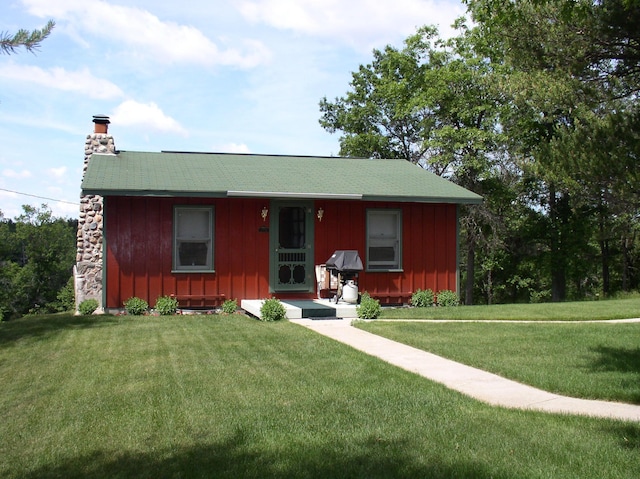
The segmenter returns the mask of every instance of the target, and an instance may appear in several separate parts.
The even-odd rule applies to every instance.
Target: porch
[[[346,318],[357,318],[356,305],[340,302],[336,303],[329,299],[315,299],[311,300],[280,300],[285,307],[287,319],[300,319],[304,318],[317,319]],[[264,300],[242,300],[240,306],[243,310],[252,315],[260,318],[260,309]]]

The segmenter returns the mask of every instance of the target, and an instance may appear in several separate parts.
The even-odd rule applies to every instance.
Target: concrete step
[[[281,300],[286,310],[286,315],[287,319],[300,319],[305,318],[318,319],[341,318],[357,318],[356,305],[342,302],[336,303],[327,299],[319,299],[315,300]],[[261,317],[260,312],[264,300],[242,300],[240,307],[248,313],[259,318]]]

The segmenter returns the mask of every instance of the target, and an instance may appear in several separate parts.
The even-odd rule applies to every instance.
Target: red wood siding
[[[136,296],[143,298],[153,305],[159,295],[174,295],[181,299],[181,303],[193,306],[211,306],[219,304],[225,299],[260,298],[268,296],[268,234],[257,231],[262,224],[259,213],[265,201],[240,199],[234,200],[133,197],[106,197],[106,306],[110,308],[120,308],[129,297]],[[174,205],[210,205],[215,207],[214,265],[216,273],[172,273],[173,209]]]
[[[131,197],[107,197],[105,201],[106,271],[106,308],[120,308],[129,297],[138,296],[154,305],[157,297],[163,295],[177,295],[183,304],[193,306],[214,306],[226,299],[252,299],[269,297],[269,233],[259,229],[269,225],[269,220],[263,222],[259,212],[270,203],[262,199],[210,199]],[[315,264],[323,264],[336,249],[354,249],[359,251],[364,262],[366,257],[366,208],[394,208],[402,210],[403,228],[403,272],[361,272],[358,287],[385,302],[406,302],[415,289],[430,288],[436,292],[443,289],[455,290],[457,286],[457,211],[455,205],[443,205],[317,200],[313,216],[321,206],[324,210],[322,221],[315,219]],[[215,209],[214,264],[216,273],[172,273],[173,209],[177,205],[212,205]],[[292,295],[298,297],[315,297],[315,293]]]
[[[316,210],[321,207],[325,210],[322,222],[315,221],[315,256],[317,264],[324,263],[336,249],[357,249],[363,261],[366,262],[366,209],[371,208],[393,208],[402,210],[402,253],[403,265],[402,272],[363,272],[359,274],[359,290],[368,292],[385,303],[407,302],[414,290],[430,288],[435,292],[445,289],[457,291],[457,205],[390,203],[376,202],[316,201]]]

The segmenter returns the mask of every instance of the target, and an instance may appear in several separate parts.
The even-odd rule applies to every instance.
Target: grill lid
[[[363,264],[357,250],[336,250],[330,258],[326,262],[326,268],[329,270],[336,270],[342,272],[357,272],[363,270]]]

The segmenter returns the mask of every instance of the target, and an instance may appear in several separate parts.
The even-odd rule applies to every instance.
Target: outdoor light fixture
[[[262,208],[261,212],[261,216],[263,220],[263,222],[265,222],[268,215],[268,209],[266,206]]]
[[[324,209],[321,207],[320,207],[317,212],[317,217],[320,222],[321,222],[324,214]]]

